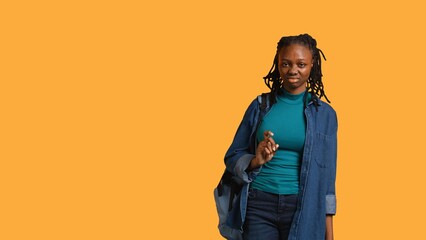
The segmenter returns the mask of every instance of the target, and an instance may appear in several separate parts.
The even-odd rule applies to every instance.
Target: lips
[[[295,82],[299,80],[299,78],[293,78],[295,77],[291,78],[287,78],[288,81],[291,82]]]

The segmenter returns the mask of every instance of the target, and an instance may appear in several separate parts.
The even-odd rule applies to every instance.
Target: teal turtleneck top
[[[266,114],[257,131],[256,137],[258,141],[263,141],[263,131],[269,130],[274,133],[273,139],[279,147],[271,161],[263,165],[260,172],[252,183],[250,187],[267,192],[278,194],[297,194],[299,190],[299,181],[300,165],[304,147],[306,127],[306,121],[304,113],[304,107],[303,100],[305,92],[294,95],[283,90],[277,96],[277,101],[272,107],[270,111]]]

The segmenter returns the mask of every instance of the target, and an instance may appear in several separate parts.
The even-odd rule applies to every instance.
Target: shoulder
[[[336,111],[334,109],[329,103],[325,102],[326,101],[318,100],[321,102],[320,105],[321,110],[325,112],[326,113],[334,115],[336,115]]]
[[[246,109],[244,116],[245,119],[250,118],[248,119],[252,119],[256,116],[260,109],[261,101],[262,101],[261,98],[262,98],[260,94],[253,99],[252,100]]]
[[[253,99],[248,107],[247,106],[246,113],[255,112],[261,111],[265,109],[269,109],[272,104],[271,103],[270,96],[271,98],[271,93],[269,92],[265,93],[262,93],[258,95]]]
[[[245,115],[248,117],[255,117],[261,112],[270,108],[270,93],[263,93],[258,95],[251,101],[251,102],[249,106],[247,107]]]
[[[321,102],[320,106],[318,108],[318,116],[317,116],[320,121],[324,121],[329,123],[332,124],[333,128],[337,128],[338,122],[337,116],[336,112],[332,106],[326,102],[320,100]],[[315,112],[315,110],[312,111]]]
[[[269,104],[269,98],[271,93],[269,92],[265,93],[262,93],[256,96],[252,101],[249,107],[260,107],[260,105],[265,104]]]
[[[332,121],[337,122],[337,116],[336,112],[332,106],[326,102],[321,100],[317,100],[319,101],[319,105],[317,108],[312,101],[307,108],[309,108],[309,112],[314,116],[315,116],[320,120]]]

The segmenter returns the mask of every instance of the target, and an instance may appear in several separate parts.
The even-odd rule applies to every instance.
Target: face
[[[282,80],[282,87],[288,92],[292,94],[297,94],[301,93],[306,90],[306,83],[310,75],[311,70],[313,65],[313,59],[312,54],[308,47],[298,44],[291,44],[280,49],[278,56],[278,65],[280,76]]]

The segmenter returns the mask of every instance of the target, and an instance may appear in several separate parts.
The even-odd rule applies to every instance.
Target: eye
[[[302,68],[306,67],[306,64],[304,63],[299,63],[298,66]]]
[[[282,63],[282,67],[288,67],[290,65],[288,63],[284,62]]]

